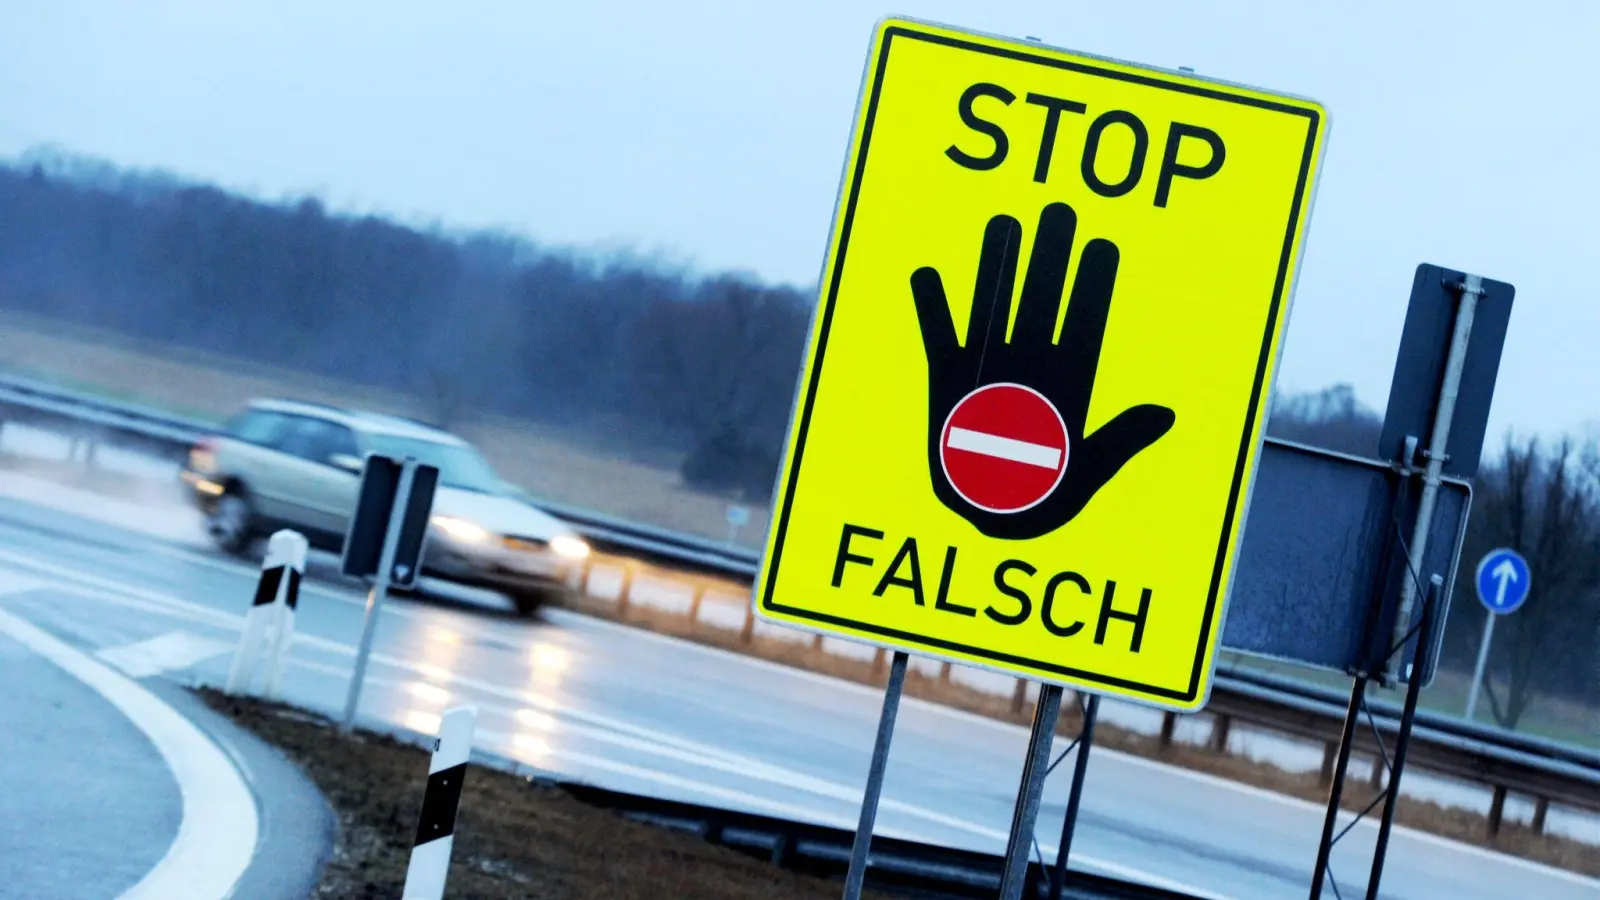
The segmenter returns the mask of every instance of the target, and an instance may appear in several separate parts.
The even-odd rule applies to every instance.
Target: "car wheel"
[[[230,555],[241,556],[246,554],[255,539],[255,513],[248,498],[242,491],[230,490],[218,498],[206,521],[207,532],[217,547]]]
[[[508,591],[508,597],[513,603],[519,616],[523,618],[535,618],[543,607],[554,602],[559,603],[565,591],[559,586],[529,586]]]

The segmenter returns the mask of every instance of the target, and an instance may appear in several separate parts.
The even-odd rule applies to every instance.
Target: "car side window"
[[[289,418],[281,414],[260,410],[249,410],[232,419],[227,426],[227,435],[246,443],[267,447],[276,447],[288,428]]]
[[[332,426],[320,420],[298,416],[292,417],[290,427],[279,443],[278,448],[284,452],[302,459],[317,462],[325,461],[323,449],[326,430]]]
[[[362,455],[352,430],[347,427],[327,422],[328,427],[324,436],[324,444],[319,461],[331,462],[334,457],[342,455],[352,457],[359,460]]]
[[[297,457],[320,464],[330,464],[334,456],[342,454],[359,457],[359,453],[353,433],[347,427],[323,420],[304,417],[295,417],[293,424],[281,442],[280,449]]]

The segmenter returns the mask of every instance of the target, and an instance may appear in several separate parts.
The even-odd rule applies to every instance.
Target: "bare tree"
[[[1504,727],[1516,728],[1541,690],[1581,698],[1593,686],[1597,656],[1592,637],[1600,630],[1600,494],[1597,490],[1596,446],[1580,446],[1570,437],[1546,446],[1537,437],[1519,441],[1508,436],[1502,458],[1479,473],[1465,566],[1496,546],[1511,547],[1526,556],[1533,574],[1533,588],[1526,605],[1497,624],[1491,674],[1484,687],[1495,719]],[[1470,618],[1480,624],[1486,612],[1472,603]]]

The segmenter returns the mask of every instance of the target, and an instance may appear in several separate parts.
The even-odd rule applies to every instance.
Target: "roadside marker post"
[[[403,900],[443,900],[454,836],[456,818],[471,750],[477,711],[475,706],[453,707],[443,712],[430,761],[429,773],[402,896]]]
[[[347,576],[372,578],[361,633],[340,728],[347,732],[353,727],[378,617],[391,586],[411,587],[418,580],[425,548],[425,540],[439,473],[437,467],[421,464],[411,456],[400,460],[370,454],[364,463],[357,507],[344,542],[341,570]]]
[[[307,565],[308,541],[304,536],[292,530],[280,530],[272,535],[269,541],[255,595],[245,621],[225,685],[227,694],[252,693],[259,672],[264,675],[261,695],[268,699],[276,699],[280,693],[284,659],[291,647],[300,585]]]
[[[1488,552],[1479,563],[1475,573],[1475,585],[1478,597],[1486,610],[1485,623],[1480,642],[1479,651],[1469,689],[1464,715],[1469,721],[1474,719],[1477,701],[1485,675],[1496,621],[1499,617],[1517,611],[1526,600],[1531,589],[1531,570],[1526,560],[1513,549],[1499,548]]]
[[[1322,106],[1304,98],[912,20],[886,18],[874,29],[774,499],[762,567],[751,595],[754,617],[785,626],[868,644],[895,654],[844,897],[859,894],[907,653],[989,669],[1040,684],[1027,760],[1015,808],[1001,899],[1016,900],[1022,890],[1063,687],[1190,713],[1206,705],[1319,170],[1328,126]]]

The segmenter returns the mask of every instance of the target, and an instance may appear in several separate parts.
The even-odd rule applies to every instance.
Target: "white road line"
[[[372,653],[372,663],[427,676],[480,693],[546,709],[553,713],[645,738],[645,742],[566,724],[573,733],[791,789],[859,805],[863,791],[759,760],[601,715],[566,707],[537,694],[523,692],[380,653]],[[647,768],[576,751],[559,750],[564,757],[595,768],[728,798],[759,802],[771,810],[809,810],[808,819],[823,815],[830,822],[837,819],[804,807]],[[1005,832],[887,797],[880,800],[881,808],[1003,844],[1008,837]],[[126,590],[143,596],[129,605],[165,607],[174,616],[203,618],[237,630],[244,618],[222,613],[177,598],[129,586]],[[1079,853],[1075,858],[1082,865],[1186,891],[1205,900],[1227,900],[1231,898],[1126,865]],[[354,648],[331,639],[297,633],[295,643],[345,655],[354,655]],[[110,595],[123,594],[113,582],[90,575]],[[333,669],[292,659],[289,664],[316,670]],[[124,603],[124,596],[90,597],[106,602]],[[64,580],[82,577],[80,573],[62,569],[59,573]],[[484,703],[484,708],[504,712],[506,708]],[[55,567],[30,561],[26,562],[44,568]],[[0,549],[0,559],[9,555]]]
[[[103,648],[95,653],[96,657],[119,668],[130,677],[141,678],[169,671],[184,669],[203,661],[232,651],[237,644],[204,637],[179,629],[139,642]]]
[[[139,684],[18,617],[0,609],[0,630],[100,694],[146,735],[160,753],[177,782],[182,800],[182,819],[178,833],[163,859],[122,897],[126,900],[163,900],[178,896],[200,900],[229,897],[255,852],[258,833],[257,808],[249,789],[226,755],[194,725]]]
[[[1028,442],[993,434],[951,426],[946,443],[952,449],[966,451],[1053,470],[1059,466],[1061,457],[1060,448]]]
[[[882,690],[850,681],[570,611],[550,609],[545,613],[558,625],[564,620],[638,640],[671,646],[686,653],[703,655],[882,701]],[[236,628],[243,619],[161,593],[111,581],[0,549],[0,560],[68,580],[98,586],[117,593],[142,597],[162,605],[190,610],[197,619],[222,620],[221,626]],[[1097,748],[1095,755],[1153,771],[1320,815],[1324,807],[1295,797],[1106,748]],[[1466,844],[1397,824],[1395,834],[1458,853],[1488,858],[1517,869],[1600,890],[1600,880],[1479,846]],[[1015,736],[1026,736],[1025,727],[909,696],[902,703],[972,726],[981,726]],[[1371,832],[1378,826],[1364,819],[1356,828]],[[220,569],[230,564],[210,560]],[[238,572],[253,577],[254,569]],[[332,589],[321,589],[331,596],[336,596]],[[350,653],[349,648],[326,641]]]

